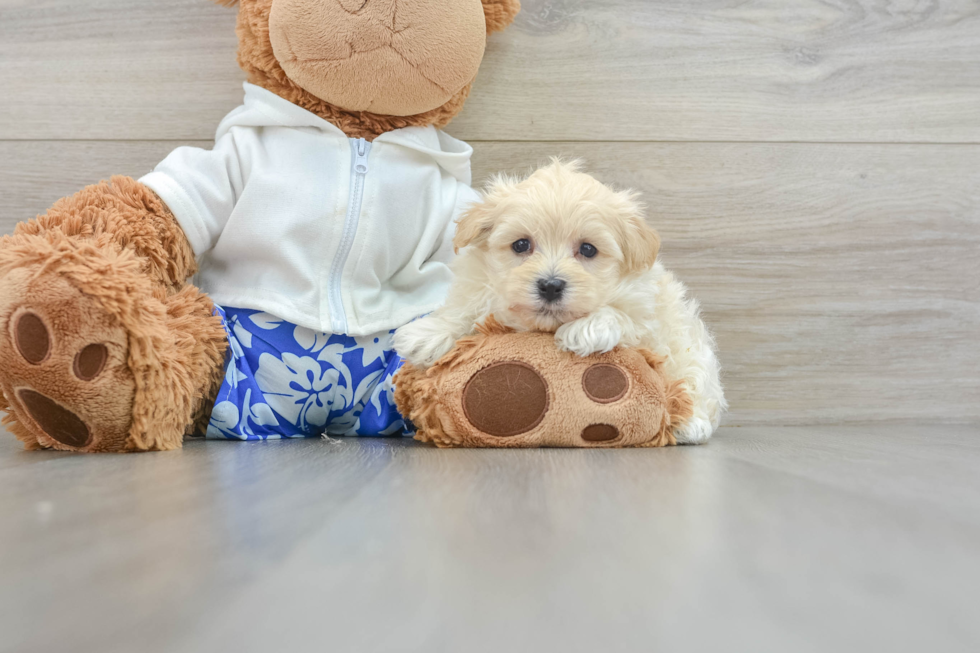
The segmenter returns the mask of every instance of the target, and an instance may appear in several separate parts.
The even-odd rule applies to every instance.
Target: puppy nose
[[[550,278],[548,279],[539,279],[537,283],[540,297],[546,302],[551,303],[557,301],[561,298],[566,285],[564,280],[556,278]]]

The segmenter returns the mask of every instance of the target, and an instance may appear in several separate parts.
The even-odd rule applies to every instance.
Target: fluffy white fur
[[[459,222],[454,244],[461,253],[454,263],[455,280],[444,306],[430,315],[402,327],[395,334],[394,345],[399,354],[418,367],[428,367],[448,352],[459,338],[474,332],[474,327],[492,313],[500,322],[518,329],[554,332],[557,346],[583,356],[608,351],[619,345],[645,347],[666,359],[665,372],[670,378],[682,379],[694,402],[694,414],[675,435],[679,443],[702,443],[714,432],[726,407],[713,338],[699,316],[698,302],[688,297],[685,286],[658,262],[659,238],[647,224],[634,192],[616,192],[579,170],[579,165],[556,160],[522,180],[498,177],[486,191],[483,202],[470,209]],[[559,299],[546,300],[537,284],[541,280],[558,279],[566,283]],[[513,243],[527,239],[528,251],[517,253]],[[585,242],[594,246],[598,253],[588,258],[591,249],[582,247]]]

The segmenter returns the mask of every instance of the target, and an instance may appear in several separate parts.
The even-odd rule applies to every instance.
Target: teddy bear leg
[[[18,267],[5,275],[0,300],[0,387],[4,398],[0,406],[7,414],[3,422],[29,449],[44,448],[91,452],[177,449],[222,367],[226,335],[209,299],[190,286],[166,298],[132,270],[132,256],[117,256],[93,249],[83,253],[88,260],[83,270],[74,269],[53,252],[30,265]]]
[[[165,208],[152,206],[154,197],[124,183],[94,187],[60,202],[45,216],[18,226],[14,235],[0,238],[0,405],[7,428],[31,449],[48,448],[87,452],[157,450],[178,448],[213,379],[220,373],[227,337],[209,299],[179,278],[193,266],[191,253],[167,251],[182,241],[159,236],[161,230],[180,234],[178,226],[168,227]]]
[[[167,326],[175,338],[175,347],[167,351],[174,365],[168,370],[160,370],[171,384],[166,392],[161,393],[151,385],[147,386],[148,393],[143,401],[137,401],[134,410],[132,432],[151,434],[157,422],[169,416],[173,424],[168,431],[184,435],[204,435],[209,422],[214,400],[220,388],[225,373],[225,355],[228,348],[228,340],[224,325],[209,297],[192,286],[186,286],[183,290],[167,300]],[[178,410],[163,415],[155,414],[162,407],[178,406]],[[179,441],[173,446],[180,447]]]

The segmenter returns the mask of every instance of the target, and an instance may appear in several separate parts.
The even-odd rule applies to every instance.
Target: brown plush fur
[[[411,116],[390,116],[364,112],[348,112],[325,102],[302,88],[288,78],[274,54],[269,32],[269,14],[274,0],[250,0],[239,7],[237,32],[239,39],[238,63],[246,73],[249,82],[262,87],[336,125],[350,137],[372,140],[380,134],[396,129],[413,126],[445,126],[460,112],[470,92],[471,85],[466,85],[445,104],[434,110]],[[520,9],[520,0],[484,0],[488,29],[499,30],[509,24]]]
[[[452,351],[426,371],[406,364],[396,377],[395,399],[400,410],[417,428],[417,439],[444,447],[528,447],[551,446],[576,447],[656,447],[677,444],[672,431],[692,414],[692,402],[679,382],[670,382],[662,375],[662,361],[647,350],[621,349],[584,358],[556,349],[552,333],[516,332],[501,326],[492,316],[476,335],[461,339]],[[517,436],[499,437],[482,432],[470,422],[464,408],[463,392],[470,380],[479,372],[495,364],[516,360],[529,365],[546,381],[548,389],[547,411],[539,424]],[[630,380],[626,395],[612,403],[600,404],[590,399],[583,390],[583,374],[594,365],[612,365],[623,371]],[[580,437],[585,428],[597,424],[608,424],[617,428],[620,435],[615,441],[591,442]],[[507,412],[513,407],[500,406],[495,410]]]

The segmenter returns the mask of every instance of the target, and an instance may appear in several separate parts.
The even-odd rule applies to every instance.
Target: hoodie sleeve
[[[460,183],[458,187],[456,203],[453,212],[452,218],[447,225],[434,250],[427,260],[448,264],[455,256],[453,243],[458,221],[470,206],[480,201],[480,195],[468,185]]]
[[[233,130],[221,137],[212,150],[189,147],[181,147],[175,150],[149,174],[139,180],[155,192],[169,208],[184,231],[197,257],[214,247],[228,220],[244,187],[243,168]]]

